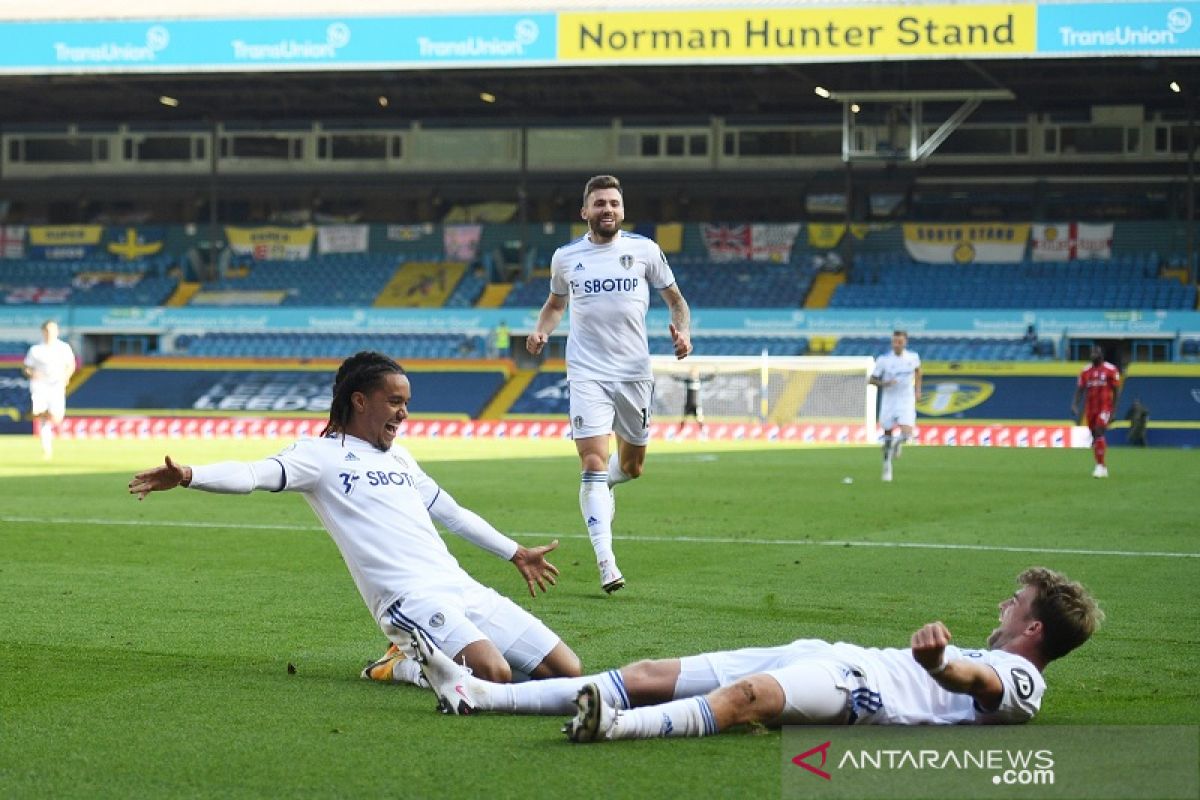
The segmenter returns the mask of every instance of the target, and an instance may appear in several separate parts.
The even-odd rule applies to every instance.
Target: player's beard
[[[589,228],[594,235],[592,239],[602,238],[610,240],[615,237],[620,228],[621,220],[613,216],[611,223],[607,222],[604,218],[595,217],[588,220]]]

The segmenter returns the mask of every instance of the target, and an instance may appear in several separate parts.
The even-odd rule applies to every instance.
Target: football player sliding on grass
[[[338,547],[366,605],[394,647],[362,672],[366,679],[419,683],[421,670],[395,644],[408,644],[415,629],[422,629],[437,646],[491,681],[509,681],[516,670],[532,678],[580,676],[580,660],[545,624],[507,598],[472,579],[455,560],[434,527],[434,520],[481,548],[514,563],[533,595],[556,582],[558,571],[545,557],[557,544],[525,548],[461,505],[422,470],[410,453],[393,443],[411,400],[410,382],[399,364],[381,353],[361,352],[343,361],[336,375],[328,423],[321,437],[299,440],[275,456],[257,462],[228,462],[191,467],[166,459],[164,465],[134,475],[128,490],[143,500],[148,493],[182,486],[209,492],[245,494],[257,489],[301,492]]]
[[[1009,724],[1027,722],[1039,709],[1045,687],[1042,672],[1050,661],[1060,658],[1088,640],[1105,616],[1085,587],[1052,570],[1031,567],[1018,576],[1019,589],[1000,603],[999,625],[989,635],[986,650],[966,649],[950,644],[952,634],[942,622],[927,623],[912,635],[909,648],[873,648],[814,640],[800,640],[778,647],[752,648],[664,660],[642,661],[597,675],[506,685],[483,681],[446,656],[419,630],[413,636],[414,654],[444,712],[463,714],[485,711],[534,714],[577,713],[562,729],[571,741],[713,735],[741,723],[784,724]]]

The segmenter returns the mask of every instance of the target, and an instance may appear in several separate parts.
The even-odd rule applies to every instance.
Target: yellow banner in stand
[[[1034,55],[1037,46],[1036,5],[1023,3],[982,5],[917,5],[893,7],[833,7],[798,9],[684,10],[665,12],[560,12],[558,55],[559,61],[622,61],[626,63],[684,61],[819,61],[884,56],[903,58],[988,55]]]

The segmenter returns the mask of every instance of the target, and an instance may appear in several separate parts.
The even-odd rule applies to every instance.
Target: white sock
[[[581,475],[580,508],[595,554],[597,562],[606,561],[616,563],[612,548],[612,505],[605,473],[584,471]]]
[[[53,449],[53,441],[54,433],[53,424],[46,422],[41,422],[39,434],[44,455],[48,457],[52,455]]]
[[[607,485],[611,487],[631,480],[631,477],[621,470],[618,455],[614,453],[610,455],[607,468]]]
[[[393,680],[397,682],[413,684],[427,689],[429,685],[425,679],[420,670],[419,664],[414,660],[406,658],[398,660],[393,664]]]
[[[608,739],[704,736],[718,733],[715,717],[705,697],[695,697],[621,712],[608,734]]]
[[[575,713],[575,699],[581,689],[590,683],[597,684],[604,703],[619,709],[625,709],[630,706],[623,679],[617,669],[606,673],[576,678],[556,678],[531,681],[519,684],[500,684],[479,680],[471,681],[471,692],[481,710],[497,711],[509,713],[551,715]]]

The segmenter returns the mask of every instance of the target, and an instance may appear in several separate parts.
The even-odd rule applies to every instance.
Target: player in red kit
[[[1112,418],[1120,388],[1120,372],[1114,365],[1104,360],[1103,350],[1097,345],[1093,345],[1091,352],[1091,366],[1081,372],[1072,404],[1072,418],[1079,420],[1079,402],[1086,394],[1085,419],[1093,438],[1092,447],[1096,464],[1092,474],[1096,478],[1107,478],[1108,473],[1105,461],[1106,443],[1105,435],[1107,426]]]

